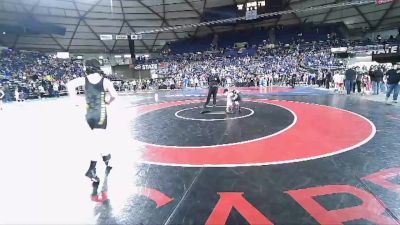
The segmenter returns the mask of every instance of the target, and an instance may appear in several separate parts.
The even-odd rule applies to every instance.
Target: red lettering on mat
[[[328,186],[315,187],[303,189],[287,191],[286,193],[290,195],[293,198],[321,224],[342,224],[347,221],[363,219],[370,221],[377,224],[397,224],[397,222],[390,217],[383,215],[385,208],[373,195],[363,190],[347,185],[326,185]],[[327,210],[316,201],[313,197],[333,194],[338,193],[347,193],[355,196],[361,200],[362,204],[357,206],[333,210]]]
[[[242,192],[219,192],[220,198],[218,202],[214,208],[205,225],[220,225],[225,224],[233,207],[246,219],[249,224],[256,225],[262,224],[265,225],[273,225],[273,223],[269,220],[259,211],[244,198]]]

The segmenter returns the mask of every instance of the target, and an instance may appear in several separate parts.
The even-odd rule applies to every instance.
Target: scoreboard
[[[253,15],[254,15],[256,11],[256,15],[268,13],[277,12],[284,10],[283,7],[283,0],[256,0],[252,1],[249,1],[245,3],[239,4],[237,6],[238,11],[237,12],[238,17],[246,16],[246,17],[254,19]]]
[[[245,3],[239,4],[237,5],[239,16],[244,16],[247,10],[248,11],[257,10],[257,14],[261,14],[268,13],[276,12],[284,10],[283,7],[283,0],[255,0],[253,1],[249,1]]]

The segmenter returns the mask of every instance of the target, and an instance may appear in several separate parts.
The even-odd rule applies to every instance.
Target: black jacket
[[[356,81],[361,81],[362,79],[363,74],[359,73],[358,73],[356,77]]]
[[[390,84],[398,84],[400,81],[400,70],[397,71],[393,69],[390,69],[390,70],[386,72],[387,78],[387,83]]]
[[[333,80],[332,79],[332,73],[330,72],[329,71],[326,75],[326,79],[329,81]]]
[[[384,75],[381,69],[376,69],[378,70],[373,71],[373,73],[375,80],[370,79],[372,80],[370,81],[375,81],[379,82],[378,81],[382,82],[383,81],[383,77]]]
[[[208,77],[208,81],[209,87],[218,87],[221,81],[220,80],[219,76],[215,74],[211,75]]]
[[[346,69],[345,76],[345,80],[355,81],[356,79],[356,71],[353,69],[348,69],[347,71]]]

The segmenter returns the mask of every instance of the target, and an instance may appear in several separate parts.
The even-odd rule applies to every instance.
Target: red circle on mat
[[[276,93],[289,92],[293,92],[294,90],[293,88],[279,87],[240,87],[235,89],[241,93],[244,94],[267,94]],[[223,94],[224,89],[219,89],[218,92],[219,94]],[[208,92],[208,90],[204,89],[202,93],[207,94]]]
[[[278,135],[247,141],[241,143],[203,147],[198,147],[160,146],[136,141],[136,146],[143,146],[143,152],[142,159],[145,163],[164,165],[192,167],[224,167],[247,166],[266,165],[290,163],[304,161],[326,157],[354,149],[368,142],[375,135],[376,131],[374,124],[363,116],[344,110],[328,106],[296,102],[275,100],[268,100],[261,99],[252,101],[277,105],[290,110],[297,116],[297,121],[291,128]],[[156,110],[186,104],[196,103],[201,101],[180,101],[176,102],[168,102],[151,105],[139,106],[135,108],[138,116]]]
[[[265,94],[276,93],[289,92],[293,92],[294,90],[293,88],[277,87],[240,87],[242,88],[238,88],[239,92],[246,94]]]

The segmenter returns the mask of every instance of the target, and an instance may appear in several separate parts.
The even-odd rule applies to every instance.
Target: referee
[[[211,95],[213,96],[213,107],[217,106],[216,105],[216,96],[217,98],[218,87],[221,82],[219,77],[216,73],[212,73],[208,78],[209,91],[208,94],[206,104],[205,102],[203,109],[204,107],[204,111],[205,110],[210,101]]]

